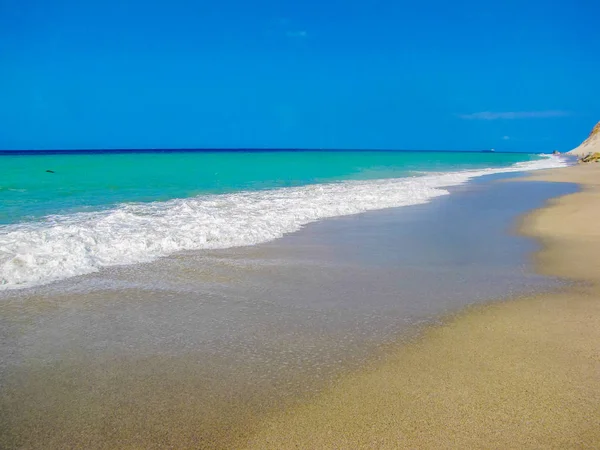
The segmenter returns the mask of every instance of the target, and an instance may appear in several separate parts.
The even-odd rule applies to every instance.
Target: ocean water
[[[320,219],[360,213],[365,211],[420,204],[449,193],[448,188],[482,175],[566,166],[565,160],[547,155],[457,152],[282,151],[268,152],[215,151],[211,152],[167,152],[71,154],[0,154],[0,290],[26,288],[97,271],[104,267],[147,262],[184,250],[216,249],[253,245],[275,239]]]

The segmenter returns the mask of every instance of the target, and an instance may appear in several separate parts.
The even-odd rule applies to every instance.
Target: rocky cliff
[[[574,155],[583,156],[587,155],[591,153],[600,153],[600,121],[593,127],[592,131],[586,140],[580,145],[576,148],[570,151],[569,153]]]

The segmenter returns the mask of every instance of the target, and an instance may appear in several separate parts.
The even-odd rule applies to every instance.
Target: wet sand
[[[540,205],[549,198],[575,191],[571,185],[537,183],[496,183],[488,179],[458,187],[453,195],[422,205],[323,221],[271,243],[239,249],[186,253],[145,265],[117,268],[39,288],[5,294],[0,301],[0,448],[234,448],[250,443],[263,448],[267,438],[280,448],[290,448],[296,435],[299,448],[324,447],[328,441],[311,441],[293,433],[278,438],[265,436],[265,429],[277,435],[277,424],[285,417],[300,417],[299,409],[319,403],[323,391],[331,393],[371,367],[387,350],[413,338],[421,327],[473,304],[486,303],[491,299],[560,288],[558,281],[532,273],[526,263],[527,253],[535,249],[532,240],[505,235],[518,214]],[[331,418],[341,425],[341,416]]]
[[[531,179],[582,184],[582,191],[553,200],[545,207],[525,216],[520,227],[521,232],[540,240],[544,247],[533,256],[540,273],[572,279],[575,283],[552,294],[541,294],[489,305],[472,307],[427,332],[415,342],[392,351],[385,361],[346,378],[331,389],[311,401],[267,419],[245,448],[351,449],[357,448],[600,448],[600,165],[585,165],[534,174]]]

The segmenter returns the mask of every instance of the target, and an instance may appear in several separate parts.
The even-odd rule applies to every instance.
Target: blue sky
[[[567,150],[577,145],[600,118],[599,84],[600,2],[589,0],[451,1],[326,0],[282,1],[268,0],[170,1],[147,0],[0,0],[0,148],[38,148],[283,147],[446,149]]]

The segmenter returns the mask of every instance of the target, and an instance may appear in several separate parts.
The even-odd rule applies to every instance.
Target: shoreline
[[[15,390],[3,399],[0,417],[8,432],[0,440],[8,448],[46,444],[46,448],[61,448],[68,445],[108,448],[124,445],[217,448],[243,447],[272,417],[297,411],[297,405],[311,404],[333,380],[343,382],[379,364],[402,342],[420,341],[415,331],[431,329],[419,319],[423,313],[428,323],[446,323],[475,304],[537,286],[547,293],[553,285],[523,268],[526,256],[536,245],[529,239],[513,237],[505,231],[517,216],[575,188],[544,183],[505,183],[500,176],[464,184],[450,195],[427,204],[322,221],[288,237],[252,248],[209,252],[199,259],[189,255],[146,265],[143,275],[129,268],[88,277],[92,287],[113,280],[118,284],[87,293],[83,282],[82,288],[60,294],[56,287],[30,297],[17,314],[14,330],[24,335],[15,340],[15,349],[23,358],[22,370],[12,374]],[[417,321],[403,334],[404,312]],[[413,298],[421,299],[421,312],[410,307]],[[363,285],[372,292],[368,302],[364,302]],[[29,327],[43,318],[45,325]]]
[[[390,352],[384,361],[347,377],[336,386],[313,400],[267,419],[245,448],[593,448],[600,444],[600,228],[600,165],[585,165],[528,174],[527,180],[577,183],[581,191],[550,200],[544,207],[531,211],[519,222],[519,233],[536,239],[542,246],[533,256],[536,272],[573,281],[572,285],[548,294],[535,295],[465,308],[462,312],[449,316],[440,326],[432,326],[419,338]]]
[[[10,207],[4,215],[0,214],[0,239],[2,272],[0,276],[0,293],[41,287],[127,265],[137,265],[155,261],[184,252],[246,247],[272,242],[300,230],[308,225],[328,219],[399,207],[427,204],[436,198],[445,195],[453,188],[481,176],[555,167],[566,164],[563,159],[550,156],[533,158],[529,155],[490,163],[491,167],[480,167],[482,162],[476,159],[460,168],[447,165],[445,171],[437,172],[435,161],[418,176],[413,176],[419,165],[409,166],[390,178],[388,172],[355,177],[312,178],[306,182],[267,183],[263,186],[244,185],[232,190],[214,191],[200,189],[192,196],[165,193],[164,198],[145,202],[143,197],[108,197],[106,204],[93,197],[89,211],[80,198],[61,212],[48,209],[54,200],[39,209],[18,208],[19,197],[7,199]],[[51,177],[53,184],[50,189],[59,189],[61,178]],[[33,193],[22,199],[26,205],[36,199]],[[9,220],[9,216],[15,216],[16,221]]]

